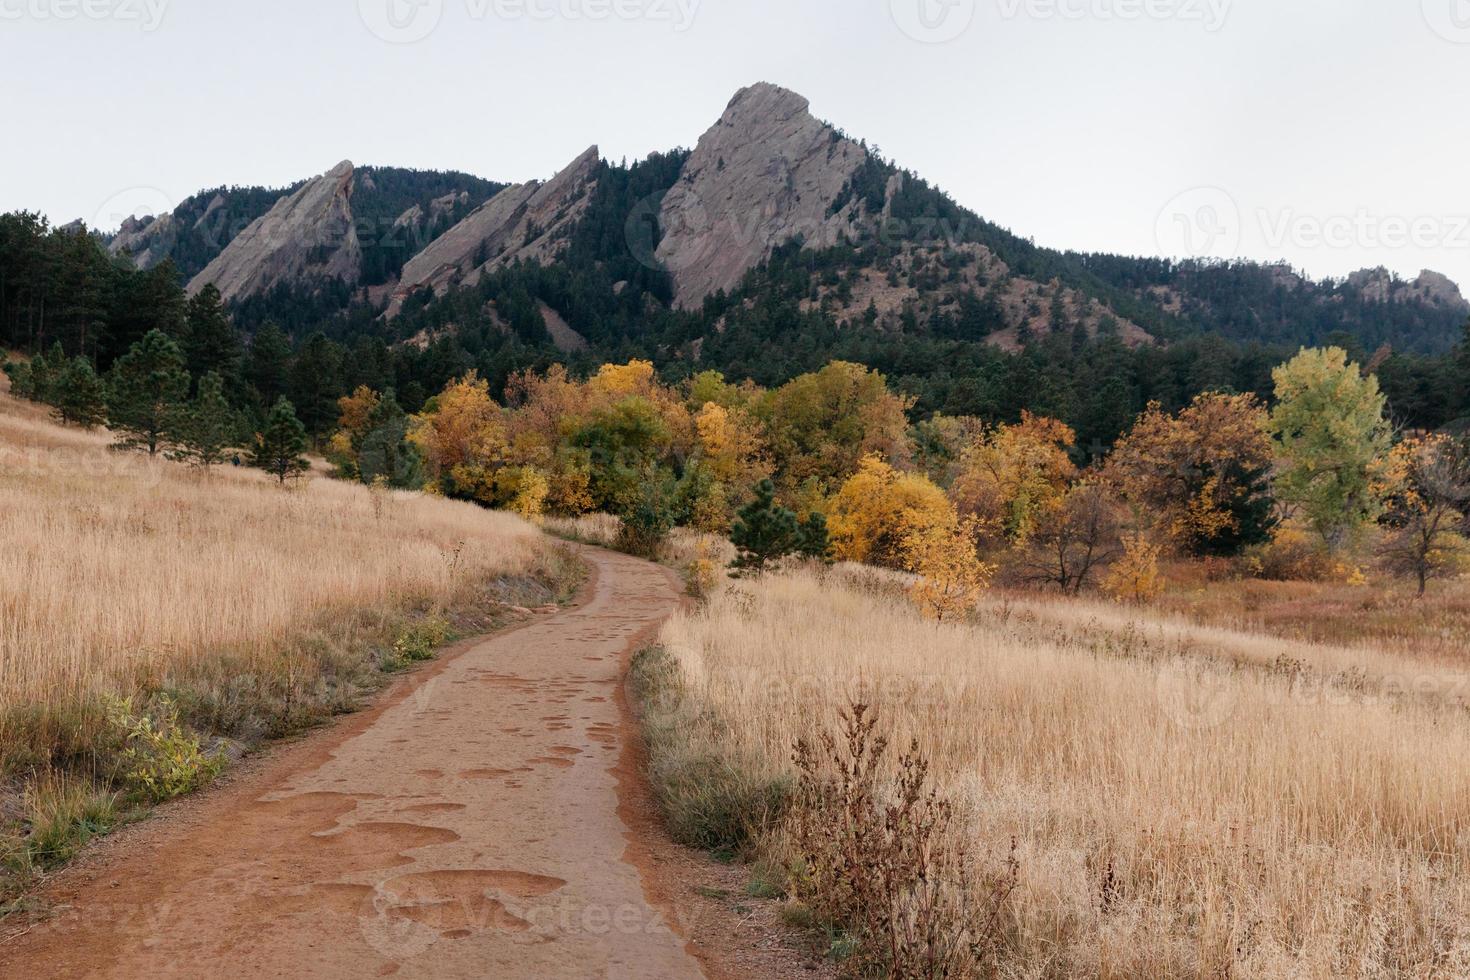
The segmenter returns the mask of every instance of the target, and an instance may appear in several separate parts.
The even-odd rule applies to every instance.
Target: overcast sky
[[[1319,277],[1381,264],[1409,277],[1425,266],[1446,272],[1470,289],[1470,132],[1463,111],[1470,80],[1470,0],[250,0],[0,0],[0,71],[8,137],[0,162],[0,210],[25,209],[115,226],[123,213],[170,205],[205,187],[231,183],[277,185],[322,172],[337,162],[459,169],[506,181],[549,176],[594,141],[613,160],[694,143],[741,86],[761,79],[806,94],[816,113],[925,176],[975,211],[1047,246],[1141,254],[1223,254],[1289,262]]]

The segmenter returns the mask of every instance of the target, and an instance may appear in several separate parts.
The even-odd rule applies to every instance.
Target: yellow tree
[[[1159,561],[1162,550],[1160,546],[1151,542],[1144,533],[1138,532],[1124,537],[1122,546],[1123,553],[1110,569],[1103,583],[1104,591],[1120,602],[1145,603],[1157,598],[1164,590],[1165,580],[1159,568]]]
[[[1277,401],[1270,417],[1270,430],[1276,437],[1282,464],[1276,487],[1282,499],[1296,507],[1331,550],[1351,542],[1360,530],[1382,513],[1383,489],[1378,475],[1390,447],[1391,429],[1384,413],[1386,402],[1375,377],[1365,376],[1340,348],[1306,349],[1273,372]]]
[[[1024,412],[1020,424],[998,426],[984,433],[961,453],[960,471],[949,493],[959,513],[977,518],[975,526],[979,533],[999,531],[1009,543],[1021,548],[1029,542],[1043,516],[1058,505],[1078,473],[1069,453],[1076,441],[1075,432],[1061,421]]]
[[[490,397],[488,383],[472,371],[449,385],[413,419],[409,438],[422,452],[431,477],[442,492],[474,497],[488,503],[494,499],[494,471],[506,447],[506,429],[502,410]]]
[[[358,457],[363,441],[371,426],[371,420],[382,402],[379,393],[366,386],[360,386],[350,395],[338,399],[340,414],[338,431],[333,435],[328,447],[327,456],[337,469],[339,476],[356,480],[358,476]]]
[[[964,614],[972,609],[989,584],[994,573],[994,566],[981,562],[974,544],[977,532],[974,517],[915,529],[905,539],[906,560],[910,570],[919,577],[910,590],[911,598],[926,617],[940,623]]]
[[[898,472],[879,456],[871,455],[862,459],[856,473],[846,481],[830,502],[827,517],[834,553],[839,560],[867,563],[893,568],[905,568],[907,564],[905,543],[912,534],[955,524],[956,515],[943,491],[923,475]]]

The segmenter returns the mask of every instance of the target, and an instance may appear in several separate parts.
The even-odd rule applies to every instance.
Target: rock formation
[[[137,268],[145,270],[156,266],[168,256],[178,238],[177,223],[172,213],[154,217],[127,217],[109,245],[109,252],[113,255],[128,255]]]
[[[1422,302],[1446,307],[1470,309],[1470,305],[1456,284],[1445,275],[1431,270],[1424,270],[1412,281],[1401,280],[1384,267],[1357,271],[1348,277],[1347,285],[1369,302],[1386,303]]]
[[[794,92],[764,82],[739,91],[717,124],[703,135],[684,167],[678,182],[664,197],[659,220],[663,234],[656,256],[674,277],[676,306],[697,307],[711,292],[734,289],[751,268],[764,261],[775,247],[800,236],[816,248],[837,243],[851,228],[863,205],[855,200],[832,214],[832,208],[867,156],[867,150],[809,114],[809,101]]]
[[[297,191],[280,199],[266,215],[247,226],[187,287],[191,295],[212,282],[227,302],[263,294],[281,283],[303,283],[321,279],[338,279],[354,285],[360,276],[362,252],[354,224],[351,206],[354,166],[346,160],[321,177],[310,180]]]
[[[586,211],[600,161],[598,147],[591,147],[549,181],[513,185],[500,192],[438,238],[407,263],[386,315],[397,315],[406,297],[426,287],[441,295],[454,285],[474,286],[483,274],[520,260],[548,263],[561,253],[570,232]]]

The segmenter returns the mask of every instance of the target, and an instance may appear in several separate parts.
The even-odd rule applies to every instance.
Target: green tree
[[[87,358],[79,356],[67,362],[50,383],[49,400],[61,421],[91,429],[103,424],[107,419],[106,386]]]
[[[298,353],[288,375],[287,393],[307,431],[313,435],[319,435],[329,432],[337,422],[339,412],[338,399],[347,392],[342,376],[342,348],[319,332],[310,336]]]
[[[224,310],[220,294],[213,284],[208,284],[189,300],[186,314],[187,328],[183,347],[188,371],[198,379],[211,372],[218,374],[228,387],[233,382],[237,387],[242,354],[240,339]]]
[[[209,372],[200,379],[198,392],[192,403],[181,411],[181,416],[174,429],[179,446],[179,457],[206,469],[224,461],[229,452],[239,444],[240,419],[225,396],[223,380],[217,372]]]
[[[621,525],[617,544],[619,549],[639,557],[655,560],[660,556],[666,539],[675,522],[674,501],[675,486],[672,473],[660,467],[647,466],[636,480],[635,497],[619,514]]]
[[[391,389],[384,392],[368,417],[366,433],[357,448],[357,472],[362,482],[372,485],[380,480],[393,487],[411,489],[421,488],[424,483],[423,456],[407,438],[409,421]]]
[[[274,323],[266,323],[257,332],[251,342],[245,366],[245,379],[254,389],[262,406],[274,404],[286,391],[291,352],[290,342],[284,332]]]
[[[179,345],[161,331],[156,329],[149,332],[115,363],[109,377],[108,424],[121,434],[121,446],[147,449],[149,455],[155,455],[168,439],[170,426],[178,417],[178,409],[187,397],[190,381]]]
[[[776,489],[773,482],[767,478],[754,487],[754,499],[739,510],[731,531],[730,539],[737,549],[737,556],[730,566],[735,569],[760,574],[771,564],[799,551],[803,543],[802,529],[796,514],[775,502]]]
[[[293,406],[286,398],[280,398],[270,412],[263,431],[258,436],[252,464],[276,477],[282,485],[290,477],[305,471],[309,464],[302,455],[307,445],[307,435],[304,425],[297,417]]]
[[[604,410],[599,411],[570,438],[572,447],[588,451],[592,464],[592,492],[596,506],[614,513],[624,514],[645,498],[643,480],[658,464],[671,444],[672,434],[653,403],[641,396],[631,396]]]
[[[825,514],[814,510],[800,524],[801,540],[797,553],[806,558],[826,563],[831,562],[831,544]]]
[[[1270,417],[1270,429],[1276,440],[1282,467],[1277,480],[1277,497],[1296,507],[1328,546],[1334,550],[1351,541],[1358,532],[1381,514],[1383,491],[1377,480],[1378,469],[1390,447],[1391,429],[1384,416],[1385,400],[1375,377],[1364,375],[1341,348],[1306,349],[1273,372],[1278,402]]]

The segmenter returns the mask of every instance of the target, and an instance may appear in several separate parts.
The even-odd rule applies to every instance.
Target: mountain
[[[358,168],[346,160],[325,174],[281,189],[258,187],[222,187],[192,196],[169,214],[127,219],[107,243],[111,254],[128,257],[141,269],[151,269],[170,259],[193,293],[211,281],[229,302],[253,300],[279,290],[308,290],[324,281],[365,288],[381,297],[384,283],[395,283],[404,263],[504,186],[469,174],[384,167]]]
[[[361,274],[362,250],[351,208],[355,169],[350,161],[344,161],[322,176],[312,179],[297,191],[280,199],[270,211],[243,230],[211,263],[189,282],[188,290],[192,295],[211,283],[218,288],[223,301],[230,302],[263,294],[280,285],[331,278],[355,287]]]
[[[718,122],[703,135],[684,166],[677,183],[665,194],[658,218],[663,237],[655,255],[672,276],[676,306],[696,309],[712,292],[735,290],[751,268],[768,258],[774,248],[800,236],[809,247],[837,244],[853,236],[860,222],[868,217],[868,202],[856,198],[839,204],[838,199],[868,158],[868,151],[811,116],[806,98],[764,82],[738,92]]]
[[[1132,349],[1172,345],[1187,337],[1212,336],[1242,344],[1293,346],[1346,338],[1363,347],[1442,353],[1459,339],[1470,306],[1452,281],[1429,270],[1410,282],[1377,268],[1340,280],[1313,280],[1281,265],[1160,259],[1055,251],[994,225],[812,113],[806,98],[773,84],[760,83],[741,90],[691,151],[678,150],[629,165],[603,161],[593,146],[548,180],[506,186],[466,175],[355,168],[349,163],[274,195],[256,188],[205,192],[163,218],[125,223],[110,245],[146,267],[172,257],[193,290],[214,281],[247,327],[273,319],[293,330],[321,326],[341,336],[367,331],[398,340],[482,330],[562,354],[568,329],[596,350],[638,350],[665,358],[726,366],[761,362],[760,347],[780,363],[816,339],[865,332],[898,349],[917,342],[977,343],[1012,352],[1058,335],[1087,342],[1111,338]],[[554,344],[543,309],[551,313],[563,344]]]
[[[567,231],[581,220],[595,183],[595,173],[601,157],[594,145],[546,183],[530,182],[505,188],[433,241],[406,264],[387,312],[391,318],[401,310],[404,300],[418,290],[428,289],[440,296],[454,286],[474,286],[483,274],[519,261],[545,263],[555,260],[562,250]]]

